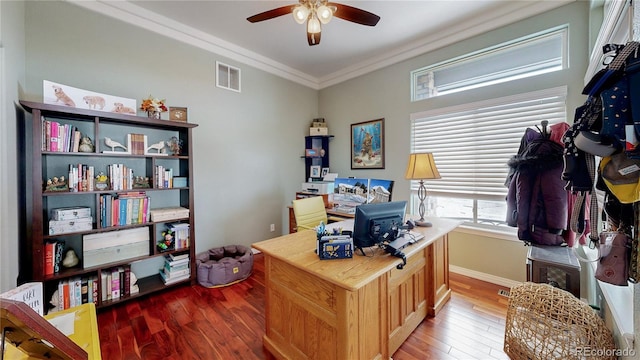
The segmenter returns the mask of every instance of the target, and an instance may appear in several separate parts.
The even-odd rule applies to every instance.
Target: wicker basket
[[[554,359],[616,359],[615,352],[615,346],[612,334],[603,321],[592,308],[578,299],[569,292],[544,284],[526,282],[513,287],[510,293],[506,319],[504,346],[505,353],[512,359],[539,359],[543,360]]]

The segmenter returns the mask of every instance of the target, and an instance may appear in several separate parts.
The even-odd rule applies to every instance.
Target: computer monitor
[[[407,201],[393,201],[358,205],[356,208],[353,232],[353,237],[354,247],[361,250],[376,245],[385,241],[392,241],[397,237],[399,229],[403,224],[404,217],[406,212]]]

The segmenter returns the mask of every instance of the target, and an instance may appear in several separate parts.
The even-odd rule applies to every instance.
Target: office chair
[[[616,359],[615,352],[615,345],[612,333],[606,326],[604,322],[592,308],[567,291],[544,284],[526,282],[512,287],[510,293],[506,319],[504,343],[504,352],[513,360],[537,360],[560,359],[564,360],[597,359]]]
[[[293,200],[293,209],[297,227],[297,231],[309,229],[313,229],[322,222],[327,223],[327,215],[323,198],[320,196],[311,196],[313,197]]]

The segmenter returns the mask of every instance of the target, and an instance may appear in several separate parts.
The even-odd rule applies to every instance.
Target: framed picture
[[[169,110],[169,120],[187,122],[187,108],[185,107],[170,107]]]
[[[311,166],[310,169],[310,177],[315,178],[319,178],[321,175],[321,166]]]
[[[324,178],[329,172],[329,168],[327,167],[323,168],[322,167],[321,176],[322,177]]]
[[[351,169],[384,169],[384,118],[380,119],[351,124]]]

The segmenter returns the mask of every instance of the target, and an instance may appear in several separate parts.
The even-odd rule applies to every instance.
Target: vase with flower
[[[161,99],[155,98],[150,95],[148,98],[142,100],[142,103],[140,109],[143,111],[147,112],[148,118],[161,119],[161,113],[168,111],[168,109],[165,104],[165,99]]]

